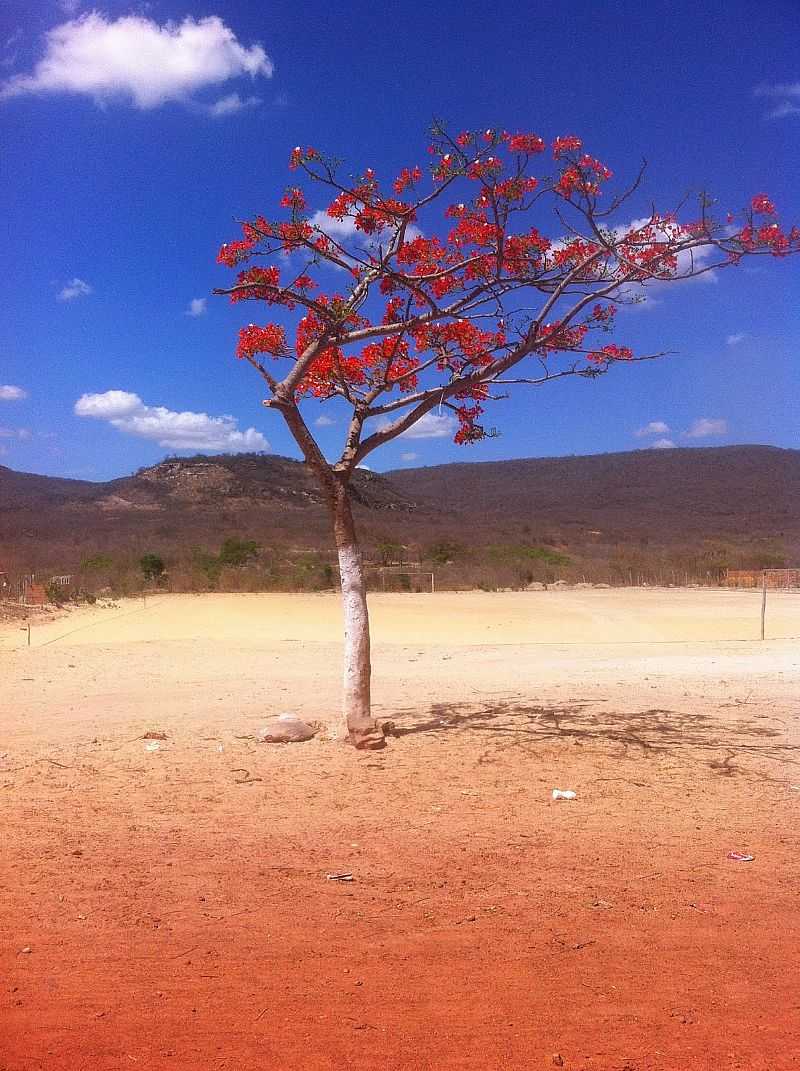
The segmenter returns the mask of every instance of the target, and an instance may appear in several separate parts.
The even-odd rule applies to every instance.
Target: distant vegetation
[[[753,569],[797,565],[800,561],[800,452],[761,447],[733,447],[452,465],[379,474],[358,471],[356,513],[375,589],[428,590],[430,580],[416,574],[435,571],[437,588],[517,588],[554,581],[641,584],[716,583],[726,568]],[[299,462],[272,456],[243,455],[171,460],[103,485],[21,474],[0,466],[0,566],[13,577],[36,570],[44,578],[72,572],[75,591],[129,595],[157,584],[176,591],[330,590],[338,585],[338,569],[319,489]]]

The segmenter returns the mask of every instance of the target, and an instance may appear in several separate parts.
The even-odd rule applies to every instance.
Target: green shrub
[[[242,566],[258,555],[258,544],[251,540],[243,540],[236,537],[229,537],[223,543],[218,558],[221,565],[228,566]]]
[[[146,582],[158,581],[162,579],[165,573],[165,565],[163,559],[159,556],[153,553],[149,553],[144,555],[140,558],[139,563],[144,578]]]

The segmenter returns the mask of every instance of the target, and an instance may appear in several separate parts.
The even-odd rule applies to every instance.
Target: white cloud
[[[105,420],[123,432],[156,442],[163,447],[178,450],[230,453],[270,450],[270,445],[263,435],[252,427],[239,432],[236,419],[231,416],[212,417],[205,413],[172,411],[164,407],[146,406],[137,394],[119,390],[111,390],[101,393],[85,394],[75,403],[74,411],[77,416]]]
[[[0,385],[0,401],[8,401],[21,400],[28,397],[28,392],[24,389],[18,386],[10,385]]]
[[[686,438],[700,438],[720,436],[727,434],[728,428],[726,419],[704,418],[695,419],[691,426],[684,434]]]
[[[358,240],[361,246],[372,250],[381,245],[386,246],[392,234],[391,229],[387,228],[370,235],[364,233],[356,228],[354,219],[348,216],[339,219],[332,217],[324,210],[317,210],[309,220],[310,224],[329,236],[335,241],[344,245],[353,240]],[[413,224],[409,224],[406,229],[406,241],[412,241],[421,236],[423,232]]]
[[[237,93],[232,93],[221,98],[211,105],[208,110],[210,115],[214,118],[219,118],[234,114],[246,109],[257,106],[262,103],[261,98],[252,95],[244,99]]]
[[[770,110],[763,116],[768,119],[779,119],[794,115],[800,115],[800,82],[790,83],[762,84],[754,89],[754,96],[770,99],[775,102]]]
[[[671,438],[661,438],[650,444],[649,449],[660,450],[675,448],[676,444]]]
[[[91,285],[77,277],[75,277],[65,285],[57,295],[58,300],[63,301],[68,301],[73,300],[79,297],[89,295],[94,291]]]
[[[111,20],[95,11],[55,27],[46,33],[44,55],[31,74],[18,74],[7,80],[0,89],[0,98],[39,93],[74,93],[88,96],[100,104],[116,99],[128,100],[140,109],[151,109],[170,101],[186,101],[194,91],[244,75],[271,77],[274,66],[261,46],[242,47],[234,34],[217,15],[196,19],[188,15],[180,24],[169,21],[162,25],[144,17],[133,15]]]
[[[634,435],[639,438],[655,435],[664,435],[670,432],[669,426],[664,421],[651,421],[651,422],[635,431]]]
[[[800,105],[796,104],[789,100],[785,100],[775,105],[770,111],[766,113],[765,118],[770,119],[779,119],[794,115],[800,115]]]
[[[640,283],[631,283],[619,291],[618,299],[625,311],[642,311],[649,312],[661,305],[664,288],[680,282],[715,283],[719,280],[716,271],[707,268],[714,255],[714,247],[701,247],[693,250],[683,250],[677,253],[676,278],[667,280],[648,279]],[[609,228],[613,237],[618,241],[631,232],[641,229],[649,223],[648,216],[631,220],[627,223]],[[655,228],[655,238],[664,241],[681,239],[672,226],[666,224]],[[703,274],[693,274],[701,270]]]
[[[0,426],[0,438],[9,439],[15,438],[24,441],[30,440],[32,436],[30,429],[23,427],[14,427]]]
[[[64,13],[71,16],[75,14],[79,9],[81,0],[59,0],[59,7]]]
[[[424,415],[398,438],[418,439],[429,438],[440,438],[452,436],[457,429],[458,423],[455,417],[449,413],[440,413],[429,412]],[[381,431],[392,422],[385,418],[379,422],[378,427]]]
[[[335,420],[328,416],[322,413],[314,422],[316,427],[326,427],[331,426],[335,424]]]
[[[727,336],[726,341],[727,346],[735,346],[742,342],[746,336],[744,333],[735,333]]]
[[[403,461],[409,462],[418,459],[419,455],[415,452],[402,452],[399,458]]]
[[[207,310],[207,298],[193,298],[190,302],[185,314],[194,318],[199,317],[205,314]]]

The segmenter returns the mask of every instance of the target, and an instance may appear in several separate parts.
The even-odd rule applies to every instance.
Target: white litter
[[[557,788],[552,790],[552,800],[575,800],[578,794],[572,790],[562,790]]]

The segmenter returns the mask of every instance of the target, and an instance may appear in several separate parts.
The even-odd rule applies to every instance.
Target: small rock
[[[283,714],[278,717],[270,718],[255,736],[259,742],[274,743],[303,742],[312,739],[316,734],[318,730],[294,715],[290,714]]]
[[[167,736],[166,732],[158,730],[148,730],[142,737],[143,740],[150,740],[165,741],[167,740]]]
[[[552,1062],[554,1066],[560,1067],[564,1067],[564,1060],[561,1055],[556,1053],[552,1057]]]
[[[21,954],[31,954],[33,949],[29,946],[24,946],[20,951]]]

